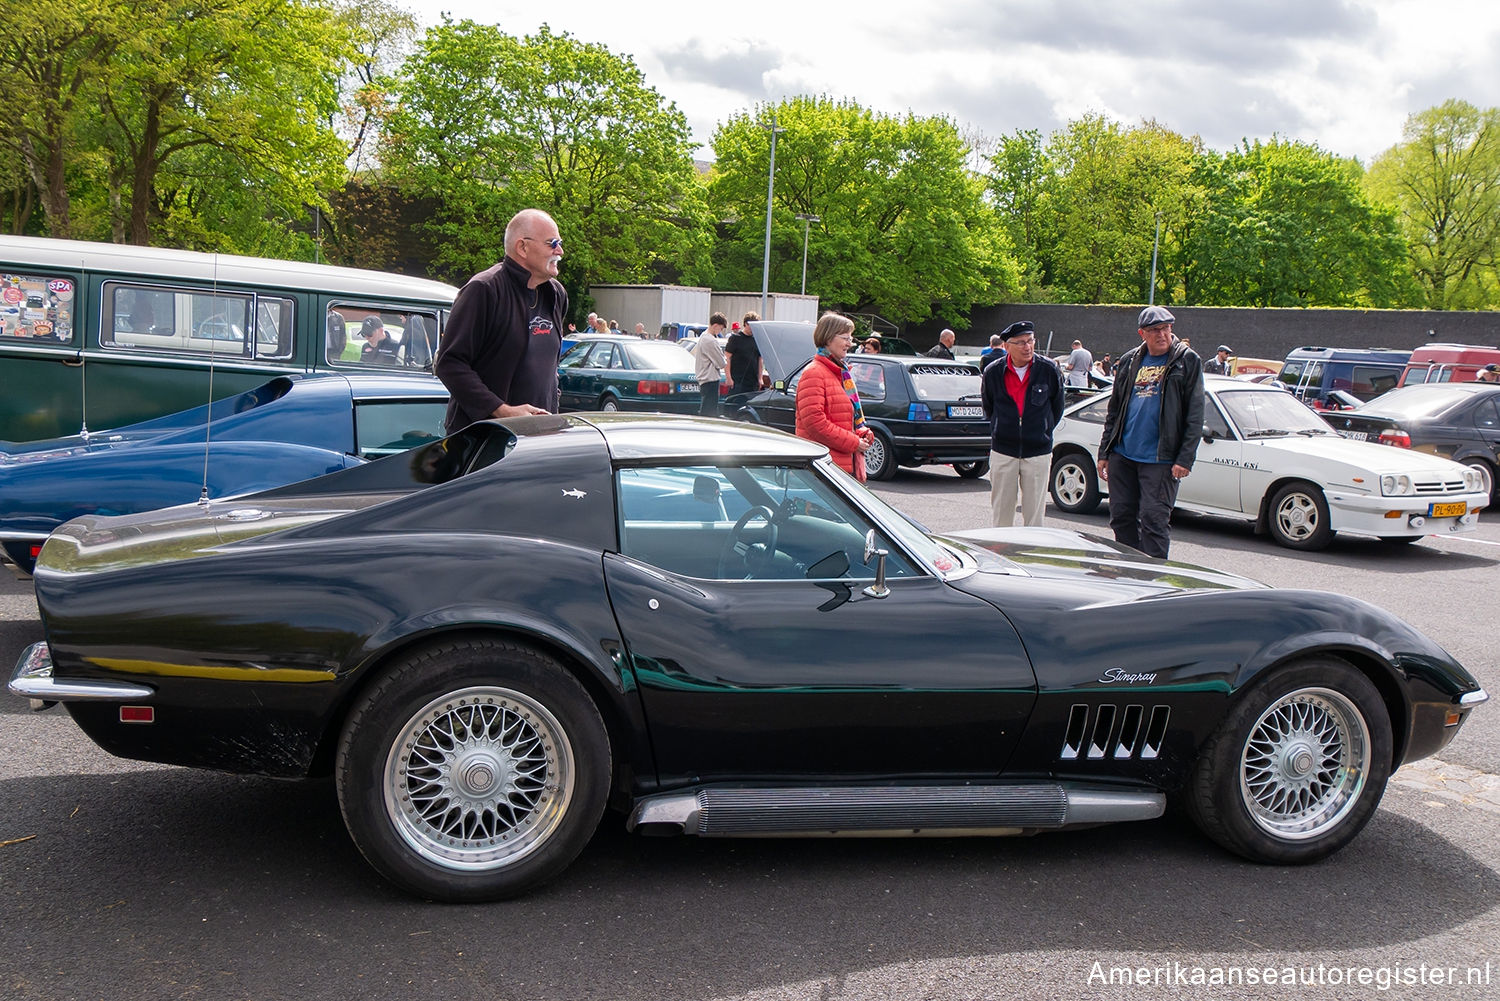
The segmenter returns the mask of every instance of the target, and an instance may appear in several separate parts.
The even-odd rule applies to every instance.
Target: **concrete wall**
[[[1454,312],[1411,310],[1279,309],[1168,306],[1176,318],[1176,335],[1189,338],[1200,355],[1211,355],[1220,343],[1228,344],[1237,355],[1281,359],[1293,348],[1305,346],[1414,348],[1430,341],[1500,345],[1500,312]],[[989,335],[1020,319],[1035,323],[1039,349],[1045,348],[1051,335],[1051,355],[1066,350],[1077,337],[1096,357],[1106,350],[1115,356],[1139,343],[1135,325],[1141,306],[1109,306],[1010,304],[979,309],[971,315],[971,328],[957,332],[959,345],[985,346]],[[944,322],[928,322],[909,326],[903,335],[922,351],[935,342]]]

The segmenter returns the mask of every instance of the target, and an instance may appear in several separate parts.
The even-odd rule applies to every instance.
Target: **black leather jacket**
[[[1161,386],[1161,411],[1158,460],[1191,469],[1202,434],[1204,399],[1202,363],[1198,355],[1174,336]],[[1106,459],[1122,438],[1130,396],[1141,361],[1147,353],[1144,342],[1124,355],[1117,370],[1097,458]]]

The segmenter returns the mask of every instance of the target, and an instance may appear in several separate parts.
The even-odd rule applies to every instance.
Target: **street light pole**
[[[1155,215],[1156,224],[1153,245],[1150,286],[1148,293],[1148,305],[1154,305],[1154,294],[1157,266],[1157,257],[1162,216],[1159,210]]]
[[[774,174],[776,143],[777,136],[784,130],[778,127],[776,115],[773,111],[772,121],[769,127],[771,136],[770,147],[770,157],[768,173],[768,189],[763,267],[763,279],[760,309],[761,319],[767,319],[767,303],[769,287],[769,267],[774,185]]]
[[[806,295],[806,277],[809,229],[812,222],[821,222],[820,216],[813,214],[797,214],[795,218],[804,222],[804,249],[802,265],[801,294]]]

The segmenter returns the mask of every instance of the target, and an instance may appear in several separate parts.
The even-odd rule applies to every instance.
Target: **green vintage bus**
[[[377,364],[387,371],[429,372],[439,335],[457,290],[443,283],[399,275],[305,263],[120,245],[0,236],[0,441],[27,441],[101,430],[162,416],[245,391],[277,375],[321,371],[358,371]]]

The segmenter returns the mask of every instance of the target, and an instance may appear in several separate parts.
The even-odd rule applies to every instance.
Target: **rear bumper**
[[[935,436],[892,436],[892,445],[899,465],[915,465],[961,463],[988,461],[990,450],[990,439],[988,435]]]
[[[150,697],[155,691],[149,686],[129,683],[80,680],[61,680],[54,677],[50,651],[46,642],[33,644],[23,652],[13,671],[7,687],[11,693],[31,700],[32,709],[40,710],[58,702],[139,700]]]

